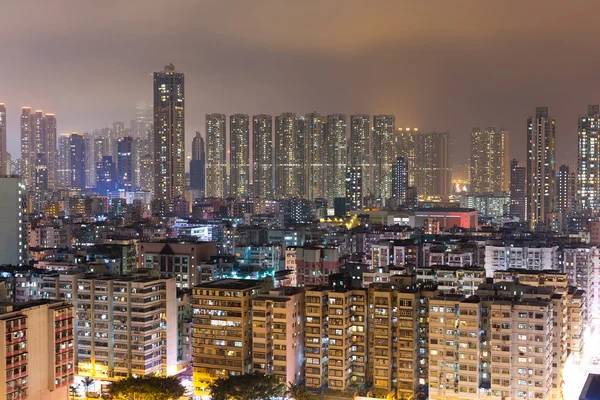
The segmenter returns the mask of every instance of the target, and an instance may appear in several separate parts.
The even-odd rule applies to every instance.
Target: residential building
[[[204,197],[205,192],[206,162],[205,141],[200,132],[196,130],[196,135],[192,141],[192,158],[190,162],[190,187],[193,189],[199,189],[202,197]]]
[[[502,192],[507,193],[509,189],[509,135],[507,130],[503,128],[497,129],[493,127],[483,128],[473,128],[471,139],[470,178],[471,178],[470,191],[477,194],[486,193],[498,193]]]
[[[304,156],[305,142],[305,120],[303,117],[299,118],[293,113],[284,113],[275,117],[275,193],[276,197],[304,197],[305,193],[305,175],[304,166],[305,160]]]
[[[531,228],[543,228],[546,223],[546,215],[555,211],[555,179],[556,175],[555,168],[555,120],[549,117],[548,107],[537,107],[535,117],[530,117],[527,122],[528,126],[527,135],[527,194],[528,218]]]
[[[227,145],[226,116],[223,114],[206,114],[206,134],[205,138],[206,144],[206,197],[221,198],[225,198],[228,185],[227,174]]]
[[[77,361],[77,375],[105,381],[119,380],[126,377],[155,375],[170,376],[179,372],[177,356],[178,352],[178,303],[174,279],[122,277],[93,278],[83,277],[77,280],[77,284],[70,289],[76,311],[78,356]]]
[[[387,200],[394,196],[393,187],[393,172],[396,161],[397,161],[395,143],[395,119],[394,115],[374,115],[373,120],[372,143],[372,155],[373,195],[385,204]]]
[[[7,158],[8,157],[7,148],[7,137],[6,133],[7,127],[6,107],[4,103],[0,103],[0,175],[10,175],[9,169],[10,165]]]
[[[274,375],[285,385],[298,384],[304,381],[305,372],[304,357],[305,335],[304,298],[304,290],[299,288],[287,287],[272,289],[267,293],[260,294],[252,299],[252,370]]]
[[[166,65],[163,71],[154,73],[154,174],[154,198],[169,204],[175,197],[183,197],[185,186],[185,108],[184,85],[184,74],[176,71],[173,64]]]
[[[577,176],[577,196],[578,200],[577,209],[581,211],[597,211],[599,206],[600,198],[600,130],[598,125],[600,120],[600,106],[596,105],[588,105],[587,114],[578,116],[578,153]]]
[[[5,303],[0,306],[0,329],[4,334],[1,339],[0,354],[0,365],[6,376],[0,382],[0,395],[7,399],[41,399],[56,400],[69,398],[69,387],[73,382],[75,367],[75,352],[73,306],[68,302],[39,300],[34,302],[15,304]]]
[[[210,385],[217,379],[252,372],[252,299],[260,293],[264,285],[261,281],[248,280],[224,279],[198,285],[193,288],[193,331],[192,335],[193,353],[193,368],[194,396],[207,396],[210,392]]]
[[[230,138],[229,146],[230,152],[230,171],[229,178],[230,186],[228,192],[231,197],[239,199],[243,199],[249,196],[250,174],[250,136],[249,119],[248,115],[242,114],[235,114],[230,116],[230,122],[229,126]]]
[[[451,192],[452,186],[452,170],[451,145],[449,133],[445,132],[421,133],[414,133],[414,185],[417,189],[420,197],[431,198],[447,199]],[[409,172],[411,170],[409,160]]]
[[[527,194],[527,168],[520,163],[515,159],[513,159],[510,164],[510,206],[509,210],[511,215],[517,216],[522,222],[527,221],[528,217],[527,211],[528,209],[527,203],[528,199]]]
[[[273,145],[272,116],[268,115],[261,114],[253,116],[252,134],[253,146],[253,186],[254,196],[263,199],[271,199],[274,194],[273,190],[274,186],[273,177]]]
[[[324,128],[326,138],[325,167],[326,196],[328,204],[334,204],[336,198],[343,198],[346,194],[346,187],[345,183],[348,152],[348,146],[346,116],[343,114],[329,114],[327,118]]]
[[[201,282],[201,275],[199,269],[201,263],[206,262],[213,256],[217,255],[216,242],[189,243],[179,242],[137,242],[138,267],[153,269],[159,272],[161,278],[167,279],[174,278],[177,289],[190,289],[195,285]]]
[[[0,176],[0,265],[22,265],[27,263],[27,231],[25,227],[25,222],[24,215],[27,211],[25,191],[25,187],[20,178],[15,176]]]

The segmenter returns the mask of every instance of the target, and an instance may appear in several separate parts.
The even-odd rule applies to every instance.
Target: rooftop
[[[201,284],[194,286],[194,288],[208,288],[223,289],[244,290],[252,288],[262,286],[263,282],[259,280],[233,279],[222,279],[220,280],[214,281]]]

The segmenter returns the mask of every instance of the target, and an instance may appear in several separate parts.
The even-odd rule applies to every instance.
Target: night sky
[[[137,100],[151,100],[152,84],[151,74],[170,62],[186,75],[186,128],[188,145],[197,129],[204,131],[204,114],[213,112],[250,114],[292,112],[394,113],[397,126],[416,127],[426,131],[445,130],[451,132],[455,164],[464,163],[469,155],[469,139],[472,126],[504,126],[511,132],[511,157],[525,159],[526,118],[535,112],[535,106],[546,105],[557,122],[557,163],[575,163],[577,115],[586,111],[587,103],[600,103],[600,34],[598,30],[599,1],[464,1],[460,0],[394,1],[173,1],[143,0],[109,1],[55,0],[3,0],[0,9],[0,100],[8,107],[9,151],[15,158],[19,153],[19,117],[21,105],[56,113],[59,133],[74,131],[84,132],[134,118]]]

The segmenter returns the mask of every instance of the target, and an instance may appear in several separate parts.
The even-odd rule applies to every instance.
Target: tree
[[[126,399],[131,398],[135,400],[161,400],[178,399],[185,395],[185,387],[180,383],[176,377],[165,377],[152,376],[138,378],[130,377],[111,383],[108,388],[108,391],[113,398],[122,399]]]
[[[278,378],[273,375],[267,375],[256,371],[250,374],[231,376],[227,378],[221,378],[212,383],[210,388],[212,400],[270,400],[276,397],[283,396],[286,390],[285,385],[279,382]]]
[[[87,399],[89,396],[89,387],[93,385],[95,382],[95,380],[94,379],[90,377],[87,377],[82,380],[83,385],[85,388],[85,394]]]
[[[318,396],[312,393],[303,385],[296,384],[289,382],[289,389],[286,394],[288,394],[292,399],[297,400],[318,400],[319,398]]]
[[[75,384],[77,385],[70,385],[69,387],[69,391],[72,399],[73,399],[78,395],[79,385],[80,384]]]

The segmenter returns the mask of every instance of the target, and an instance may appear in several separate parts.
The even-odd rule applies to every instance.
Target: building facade
[[[154,198],[169,204],[175,197],[183,197],[185,186],[185,111],[184,74],[176,71],[173,63],[166,66],[163,71],[154,73],[154,187]]]

